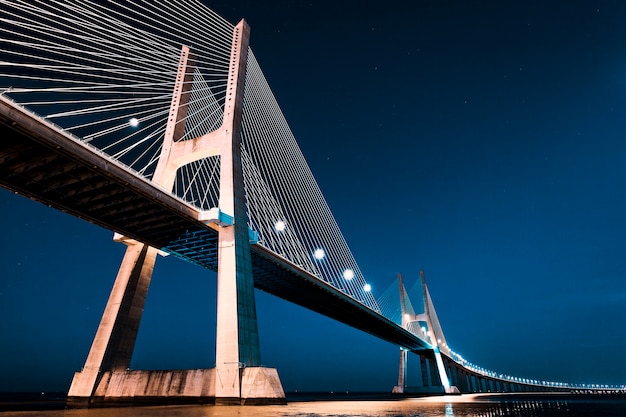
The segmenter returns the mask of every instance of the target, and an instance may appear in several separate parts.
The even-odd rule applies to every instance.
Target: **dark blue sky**
[[[359,265],[378,296],[393,283],[399,271],[412,283],[423,268],[449,345],[467,359],[492,370],[532,378],[572,382],[626,384],[626,330],[623,321],[626,294],[626,4],[622,1],[401,1],[379,2],[345,1],[273,2],[210,0],[205,3],[234,23],[244,16],[252,27],[251,45]],[[112,233],[5,191],[0,191],[0,213],[4,230],[0,242],[0,390],[64,390],[83,363],[125,248],[111,241]],[[263,293],[257,293],[263,363],[278,368],[286,390],[391,390],[397,375],[397,347]],[[139,369],[211,367],[214,361],[215,275],[176,259],[158,258],[132,366]]]

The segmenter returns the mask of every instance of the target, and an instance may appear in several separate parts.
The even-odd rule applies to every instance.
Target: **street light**
[[[278,220],[275,224],[274,227],[277,232],[281,232],[285,230],[286,226],[286,225],[282,220]]]

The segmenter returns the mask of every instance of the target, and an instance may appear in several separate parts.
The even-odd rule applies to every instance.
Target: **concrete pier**
[[[220,398],[216,398],[216,370],[212,369],[175,370],[131,370],[115,372],[111,371],[103,372],[94,393],[88,401],[85,397],[69,396],[67,402],[68,408],[102,407],[179,404],[225,404]],[[227,404],[240,405],[279,404],[285,403],[285,396],[276,369],[256,367],[242,369],[242,377],[241,396],[233,399]]]

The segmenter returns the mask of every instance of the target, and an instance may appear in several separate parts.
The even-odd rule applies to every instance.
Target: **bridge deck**
[[[92,148],[80,142],[58,127],[23,109],[0,95],[0,128],[3,138],[0,142],[0,186],[108,229],[158,248],[167,250],[187,260],[213,270],[217,268],[217,232],[197,220],[199,210],[158,187]],[[289,301],[337,320],[395,344],[414,350],[427,349],[428,345],[416,336],[295,265],[258,245],[252,245],[252,258],[255,287]]]

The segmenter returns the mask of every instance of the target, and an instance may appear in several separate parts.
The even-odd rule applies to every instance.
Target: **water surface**
[[[67,410],[62,409],[50,410],[34,409],[28,410],[22,407],[20,411],[8,411],[0,412],[0,417],[132,417],[276,417],[339,417],[343,416],[384,417],[433,417],[437,416],[452,417],[474,417],[519,416],[523,417],[564,416],[589,417],[626,417],[626,395],[594,395],[584,396],[578,395],[524,394],[514,395],[476,394],[474,395],[395,399],[386,399],[318,400],[311,398],[306,401],[291,401],[285,406],[168,406]]]

